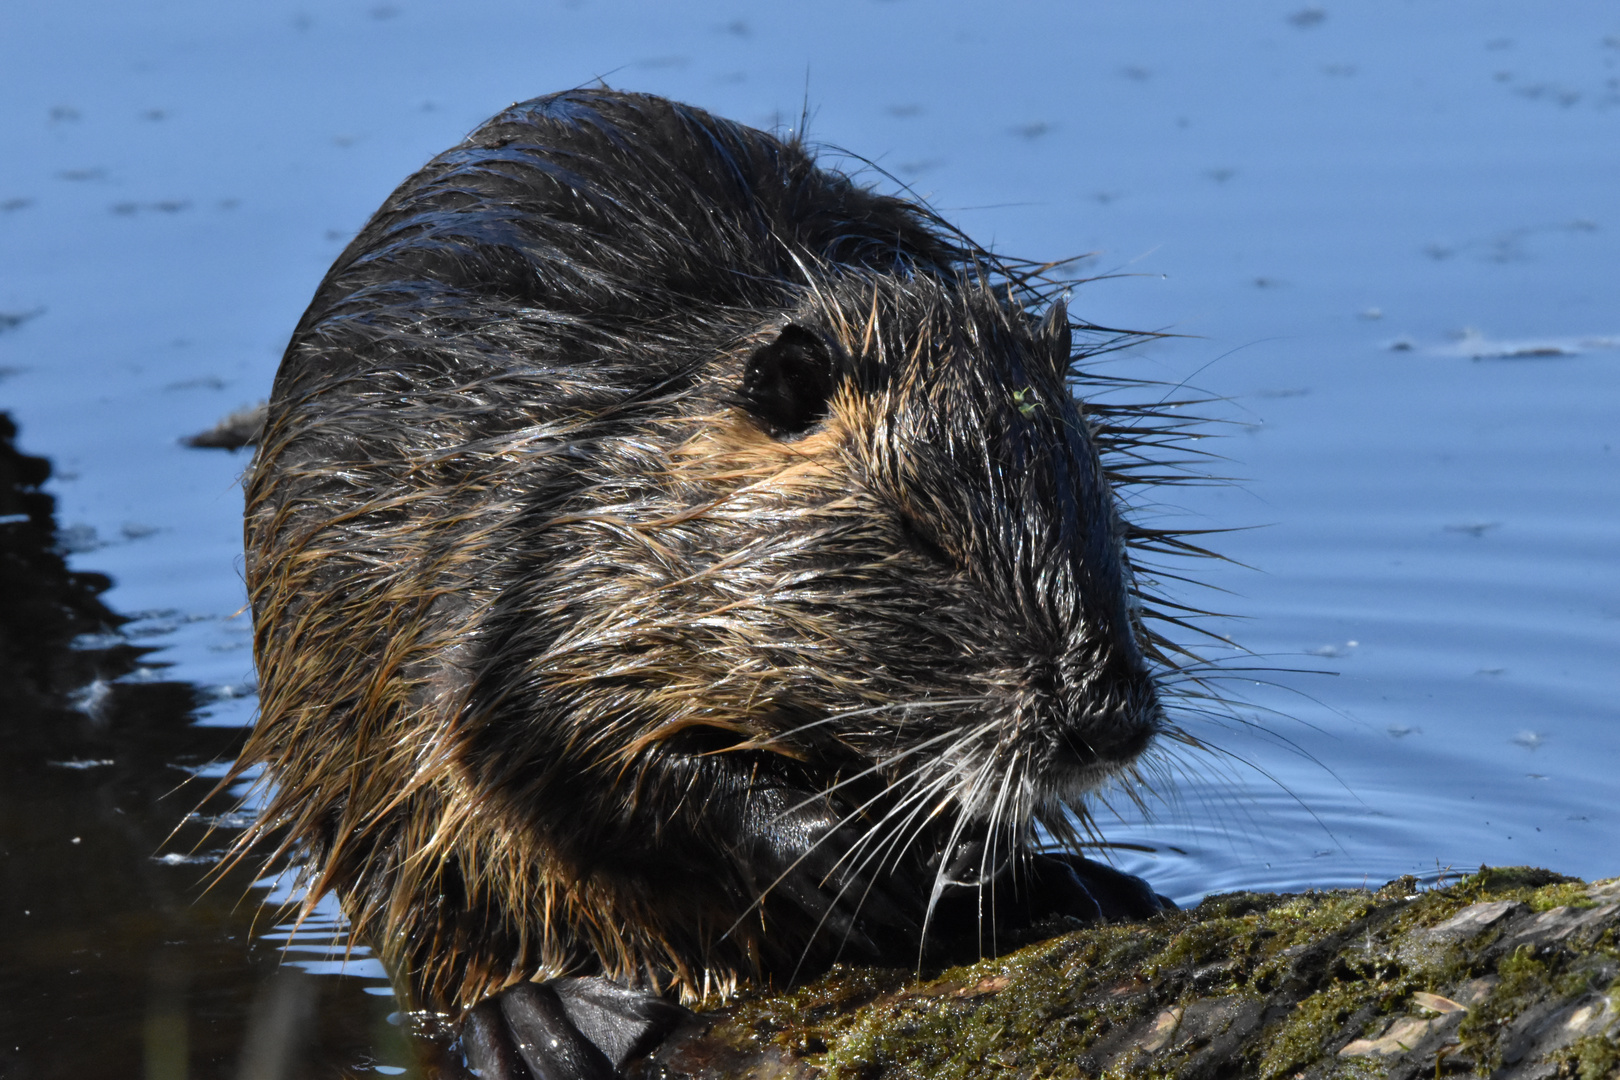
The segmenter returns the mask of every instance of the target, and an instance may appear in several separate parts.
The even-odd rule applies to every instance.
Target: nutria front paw
[[[751,841],[746,860],[760,873],[759,892],[780,898],[813,928],[809,936],[829,945],[834,956],[869,961],[904,956],[891,948],[896,935],[912,939],[920,931],[923,891],[902,867],[889,864],[885,852],[832,805],[809,801],[775,810],[776,801],[786,801],[779,792],[768,799],[756,798],[754,812],[764,817],[764,807],[772,811],[763,823],[750,823]]]
[[[628,1060],[649,1052],[692,1013],[658,996],[632,990],[602,978],[569,978],[517,985],[476,1005],[463,1020],[461,1043],[469,1068],[483,1080],[615,1080]]]
[[[1032,857],[1030,866],[1035,906],[1051,913],[1073,916],[1087,922],[1100,921],[1108,922],[1145,919],[1161,912],[1178,910],[1173,900],[1155,892],[1144,879],[1077,855],[1040,852]]]

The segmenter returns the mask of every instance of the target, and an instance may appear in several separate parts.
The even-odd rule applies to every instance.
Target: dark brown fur
[[[335,890],[352,920],[433,1004],[461,1008],[521,979],[598,973],[692,997],[846,956],[911,956],[952,881],[1016,888],[997,868],[1027,851],[1037,825],[1069,838],[1086,792],[1124,775],[1165,724],[1155,685],[1170,665],[1144,624],[1126,544],[1177,542],[1125,526],[1112,486],[1154,440],[1137,410],[1115,415],[1076,402],[1070,323],[1034,273],[973,248],[926,211],[817,168],[803,147],[652,97],[581,90],[514,106],[404,183],[332,268],[287,350],[248,483],[247,564],[260,676],[261,718],[238,769],[263,762],[274,791],[246,843],[270,842],[306,866],[310,899]]]

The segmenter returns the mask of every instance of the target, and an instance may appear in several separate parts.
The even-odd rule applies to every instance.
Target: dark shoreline
[[[212,784],[208,766],[234,758],[246,731],[194,723],[203,698],[192,684],[163,678],[161,660],[119,632],[130,620],[101,601],[108,577],[71,568],[59,543],[48,461],[17,450],[17,424],[0,412],[0,1065],[5,1080],[143,1075],[152,1078],[337,1075],[344,1066],[371,1059],[392,1032],[389,1059],[407,1058],[397,1029],[378,1021],[395,1007],[390,999],[362,994],[353,979],[311,977],[283,965],[277,947],[254,943],[277,920],[262,908],[252,867],[239,868],[205,890],[205,876],[232,834],[229,824],[210,833],[208,820],[234,808],[229,795],[201,805]],[[269,1018],[288,1002],[307,1021],[260,1052]],[[286,1067],[279,1073],[246,1072],[267,1054]]]

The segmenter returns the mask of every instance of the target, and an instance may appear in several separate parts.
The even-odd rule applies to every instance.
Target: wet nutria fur
[[[248,478],[247,560],[262,715],[238,769],[262,763],[275,786],[246,843],[267,842],[307,867],[310,899],[336,891],[349,915],[433,1004],[462,1008],[522,979],[596,973],[690,997],[844,956],[915,958],[924,929],[952,889],[1013,890],[1037,826],[1068,838],[1086,792],[1122,776],[1165,725],[1157,684],[1171,665],[1147,628],[1127,549],[1147,535],[1124,524],[1113,484],[1140,448],[1131,426],[1073,398],[1080,349],[1053,282],[970,244],[924,209],[818,167],[804,146],[653,97],[590,89],[514,105],[403,183],[335,263],[296,330],[274,385],[266,428]],[[1092,353],[1117,341],[1086,326]]]

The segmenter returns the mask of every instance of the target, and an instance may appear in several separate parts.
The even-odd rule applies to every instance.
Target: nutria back
[[[847,958],[914,960],[927,933],[944,933],[952,896],[1013,890],[1037,827],[1067,838],[1086,792],[1124,774],[1164,726],[1156,682],[1165,661],[1142,619],[1122,518],[1102,458],[1127,440],[1075,400],[1072,325],[1037,273],[975,247],[926,210],[817,166],[804,146],[654,97],[587,89],[516,104],[402,184],[337,260],[297,328],[275,382],[266,429],[248,478],[247,560],[262,716],[237,769],[262,762],[275,786],[248,843],[269,844],[307,868],[310,901],[328,891],[432,1004],[464,1007],[520,979],[592,973],[694,996]]]

